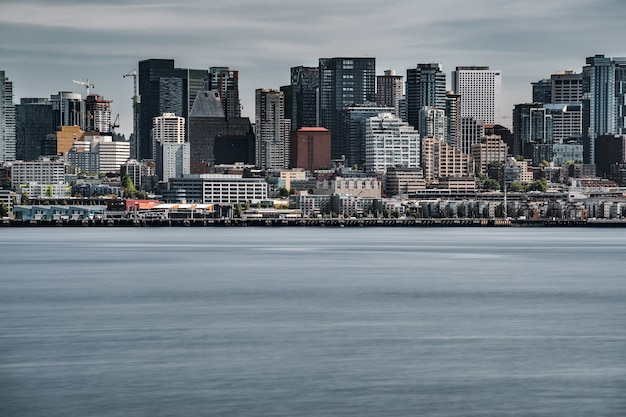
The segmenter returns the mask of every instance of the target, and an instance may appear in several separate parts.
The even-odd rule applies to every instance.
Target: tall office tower
[[[404,94],[404,77],[396,74],[394,70],[386,70],[382,76],[377,76],[377,86],[376,101],[379,106],[394,107],[394,112],[397,117],[401,117],[400,106],[400,101]]]
[[[55,126],[58,130],[63,126],[77,126],[82,129],[84,126],[84,102],[81,95],[75,93],[62,91],[55,95],[51,95],[50,101],[51,99],[55,120]]]
[[[501,118],[501,71],[497,70],[490,70],[488,66],[459,66],[452,73],[452,87],[455,92],[461,95],[461,117],[472,117],[485,123],[490,124],[495,123],[497,119]]]
[[[343,130],[347,141],[346,165],[351,166],[355,165],[362,166],[365,164],[365,137],[364,124],[366,119],[376,116],[381,113],[393,113],[394,109],[393,107],[378,106],[373,103],[366,103],[353,106],[349,106],[344,109],[344,126]]]
[[[11,161],[15,160],[16,154],[16,133],[15,106],[13,102],[13,84],[6,76],[4,70],[0,70],[0,162],[5,161]]]
[[[471,146],[474,144],[480,143],[480,138],[484,135],[485,125],[482,120],[478,120],[472,117],[462,117],[461,124],[461,141],[457,148],[462,152],[468,155],[471,155]]]
[[[85,123],[84,130],[89,132],[110,133],[112,129],[111,108],[112,100],[105,100],[100,95],[90,94],[85,98]]]
[[[539,159],[539,162],[544,159],[551,160],[551,157],[540,159],[540,156],[536,155],[538,149],[543,147],[538,145],[553,145],[553,126],[552,117],[542,103],[527,103],[514,105],[513,116],[514,155],[522,155],[526,158],[535,160]]]
[[[16,159],[27,161],[37,160],[43,154],[43,148],[46,136],[55,132],[55,128],[54,115],[51,102],[48,98],[20,98],[20,104],[16,106]]]
[[[595,142],[597,137],[601,135],[626,133],[624,129],[624,109],[624,86],[626,66],[626,58],[609,58],[602,55],[596,55],[592,57],[588,57],[586,61],[587,65],[583,67],[583,131],[585,154],[585,163],[595,164]]]
[[[539,103],[552,103],[552,93],[553,83],[551,79],[543,79],[538,81],[531,83],[532,87],[532,102]]]
[[[436,63],[428,63],[424,64],[417,64],[416,68],[408,69],[407,72],[406,91],[407,119],[409,124],[419,130],[419,113],[422,108],[427,106],[436,108],[445,109],[446,99],[446,79],[445,75],[441,70],[440,65]]]
[[[416,168],[420,166],[420,136],[414,128],[391,113],[382,113],[377,116],[369,118],[365,120],[365,142],[366,146],[365,155],[367,169],[373,171],[384,171],[390,167],[400,166],[410,168]]]
[[[205,90],[218,91],[220,96],[226,118],[236,118],[241,117],[241,108],[239,95],[238,76],[238,70],[232,70],[227,67],[211,67],[209,70],[209,74],[205,84]]]
[[[343,111],[346,106],[375,101],[376,95],[375,84],[376,80],[375,69],[375,58],[361,58],[338,57],[334,58],[319,58],[319,65],[319,125],[331,130],[331,158],[338,159],[347,154],[347,140],[342,129],[344,125]]]
[[[449,140],[447,136],[447,129],[448,125],[445,113],[445,109],[441,109],[427,106],[421,108],[419,115],[420,115],[419,124],[420,128],[418,130],[421,137],[433,137],[449,143]]]
[[[163,115],[154,118],[152,135],[154,141],[157,170],[157,174],[162,181],[167,181],[171,178],[183,177],[181,175],[190,173],[190,152],[189,143],[185,142],[185,119],[172,113],[164,113]]]
[[[289,146],[289,136],[291,128],[291,121],[284,118],[284,97],[283,92],[277,90],[267,89],[256,89],[256,166],[262,169],[283,169],[289,167],[289,159],[290,155]]]
[[[579,103],[582,101],[583,93],[583,74],[574,72],[570,70],[560,70],[551,75],[551,95],[550,93],[551,101],[544,103]]]
[[[139,148],[140,154],[137,159],[149,159],[153,157],[152,140],[150,136],[152,129],[153,118],[166,113],[173,113],[186,119],[198,93],[204,89],[204,81],[208,76],[208,70],[197,70],[174,67],[174,59],[147,59],[139,62],[139,94],[141,98],[139,119]]]
[[[460,146],[462,139],[461,120],[462,122],[461,113],[461,96],[451,91],[446,91],[446,99],[445,112],[447,123],[447,140],[450,145],[456,147]]]
[[[317,92],[319,85],[319,67],[312,67],[298,66],[291,68],[291,81],[290,88],[292,96],[290,106],[288,104],[286,99],[286,117],[292,119],[292,129],[294,130],[303,127],[313,127],[318,126],[317,109]]]

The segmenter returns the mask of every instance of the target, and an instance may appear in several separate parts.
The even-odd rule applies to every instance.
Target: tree
[[[512,182],[509,184],[508,185],[508,190],[514,192],[520,192],[524,191],[524,188],[521,183],[516,181],[517,182]]]
[[[494,179],[490,178],[486,178],[483,185],[483,188],[487,190],[496,190],[500,189],[500,185],[498,181]]]
[[[549,167],[550,165],[548,161],[544,160],[542,160],[539,164],[538,166],[543,168],[545,167]]]
[[[4,202],[3,201],[0,205],[0,217],[5,217],[8,215],[9,209],[6,203]]]
[[[124,196],[127,198],[132,198],[136,197],[137,193],[137,191],[131,177],[128,175],[124,175],[121,182],[122,187],[124,192]]]
[[[521,155],[516,155],[515,158],[515,160],[520,162],[525,160],[525,158]]]

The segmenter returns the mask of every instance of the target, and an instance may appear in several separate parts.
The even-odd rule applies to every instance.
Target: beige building
[[[508,147],[502,140],[500,135],[489,135],[481,137],[480,142],[471,146],[471,154],[476,164],[480,169],[483,174],[486,174],[489,163],[494,162],[505,162],[507,159],[508,151]]]
[[[469,177],[474,176],[474,162],[471,156],[462,152],[456,148],[441,140],[430,137],[426,137],[422,139],[422,148],[421,157],[425,180],[430,181],[440,178],[447,177]]]
[[[421,168],[392,167],[387,169],[385,176],[385,194],[389,196],[415,194],[418,190],[422,190],[426,188],[423,173]]]
[[[79,126],[61,126],[61,130],[57,131],[56,135],[57,155],[62,155],[62,154],[70,151],[75,141],[82,141],[85,134],[85,132],[81,130]]]

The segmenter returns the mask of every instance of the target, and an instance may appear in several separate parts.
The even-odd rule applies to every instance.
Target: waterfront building
[[[266,89],[256,89],[256,165],[262,169],[281,169],[289,167],[289,159],[290,155],[289,146],[289,135],[291,128],[291,120],[284,118],[284,93],[278,90]]]
[[[458,66],[452,73],[452,88],[454,92],[461,95],[461,117],[471,117],[477,120],[481,120],[485,123],[490,124],[494,123],[502,117],[501,110],[501,99],[502,79],[500,70],[492,70],[487,66]]]
[[[415,194],[418,190],[422,190],[426,188],[425,180],[424,178],[422,168],[389,167],[386,171],[384,178],[384,191],[387,196],[393,196],[402,195],[407,196],[411,194]]]
[[[347,143],[346,163],[349,167],[355,165],[362,167],[365,163],[365,122],[368,118],[377,116],[382,113],[393,113],[393,107],[380,106],[374,103],[364,103],[359,105],[347,106],[344,110],[344,125],[343,130],[345,139]]]
[[[319,125],[331,130],[331,159],[340,159],[348,153],[348,143],[343,131],[344,121],[344,107],[369,102],[375,102],[376,96],[375,84],[376,80],[375,69],[375,58],[335,57],[337,58],[319,58],[319,104],[318,109]]]
[[[13,95],[13,84],[6,75],[5,70],[0,70],[0,162],[12,161],[16,159],[16,113]]]
[[[373,171],[385,171],[388,167],[397,166],[402,166],[410,168],[415,168],[419,167],[420,159],[420,137],[413,127],[399,118],[390,113],[382,113],[377,116],[369,118],[365,120],[365,163],[368,170]]]
[[[395,73],[395,71],[390,69],[391,70],[385,70],[384,75],[380,75],[376,77],[377,81],[376,86],[376,101],[379,106],[390,107],[394,108],[394,113],[397,117],[401,117],[400,106],[400,101],[404,94],[404,77]]]
[[[302,168],[311,172],[317,169],[327,169],[331,167],[331,138],[329,130],[321,127],[303,127],[291,131],[290,136],[290,168]]]
[[[421,152],[421,166],[423,170],[425,180],[430,181],[441,178],[450,177],[467,177],[474,176],[474,162],[470,155],[463,152],[442,140],[430,137],[423,137],[421,143],[422,147]]]
[[[350,195],[361,198],[372,198],[381,199],[381,181],[375,177],[339,177],[339,176],[332,179],[318,181],[313,194],[320,195]]]
[[[266,180],[262,178],[244,178],[239,175],[213,174],[191,174],[178,178],[172,178],[168,183],[168,190],[175,193],[181,198],[188,202],[192,202],[220,204],[250,203],[256,204],[268,199],[268,188]]]
[[[43,153],[46,136],[55,132],[55,125],[52,104],[48,98],[20,98],[20,104],[16,105],[16,159],[21,160],[29,161],[38,159]]]

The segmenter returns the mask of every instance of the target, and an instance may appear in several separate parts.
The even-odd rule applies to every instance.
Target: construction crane
[[[86,91],[87,97],[90,93],[90,88],[95,88],[95,85],[89,82],[89,80],[88,78],[86,82],[78,80],[72,80],[74,84],[82,85],[86,87]]]
[[[136,69],[134,69],[128,73],[123,75],[123,79],[124,78],[131,76],[133,77],[133,95],[132,99],[133,103],[133,135],[134,143],[131,145],[133,149],[135,159],[140,160],[141,157],[140,152],[140,137],[139,114],[139,108],[141,100],[140,96],[138,94],[137,83],[138,75]]]
[[[114,123],[109,124],[110,130],[113,136],[115,133],[115,128],[119,128],[119,112],[113,122]]]

